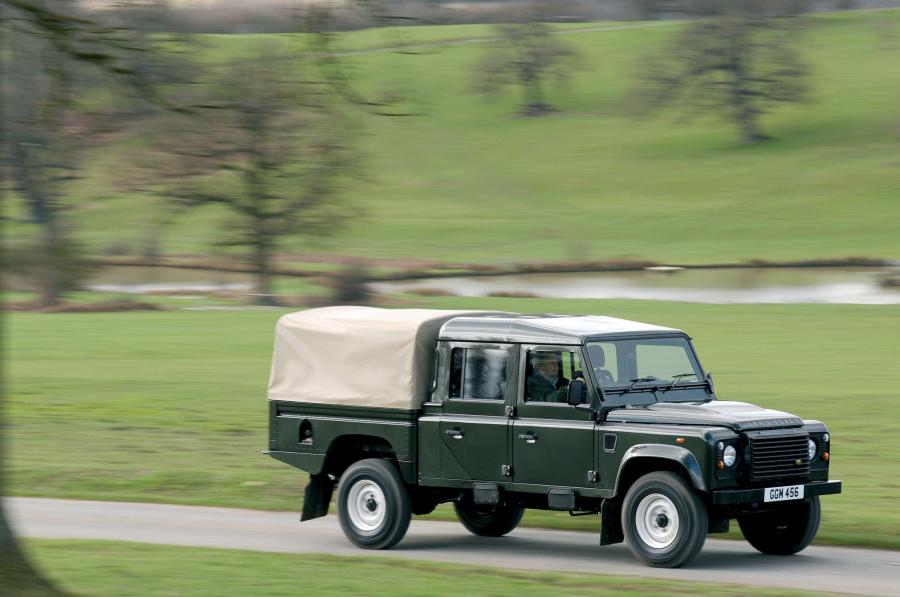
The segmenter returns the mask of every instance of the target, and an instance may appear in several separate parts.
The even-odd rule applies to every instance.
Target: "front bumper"
[[[764,492],[766,488],[755,488],[753,489],[712,491],[712,503],[715,505],[728,505],[759,502],[764,502]],[[836,494],[841,493],[841,480],[829,481],[812,482],[804,484],[804,497],[819,495]]]

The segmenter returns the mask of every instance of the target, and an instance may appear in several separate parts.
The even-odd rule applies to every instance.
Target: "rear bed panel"
[[[390,445],[397,458],[403,476],[409,482],[414,482],[416,477],[415,467],[417,443],[417,410],[410,410],[336,406],[308,403],[270,401],[269,426],[269,453],[272,457],[314,474],[322,472],[326,455],[334,442],[348,436],[365,436],[382,439]]]

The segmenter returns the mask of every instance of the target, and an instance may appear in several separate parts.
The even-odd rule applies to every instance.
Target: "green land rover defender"
[[[813,539],[820,523],[820,495],[840,493],[841,482],[828,479],[831,439],[824,423],[744,403],[717,400],[711,376],[702,367],[689,337],[680,330],[604,316],[521,315],[512,313],[335,307],[286,314],[277,324],[269,390],[269,456],[309,472],[301,521],[326,515],[335,487],[338,516],[345,535],[360,548],[386,549],[403,539],[413,514],[429,514],[439,503],[452,502],[463,526],[476,535],[500,537],[515,529],[526,508],[600,515],[600,545],[627,541],[634,554],[650,566],[684,566],[699,552],[708,533],[726,532],[733,518],[750,544],[762,553],[787,555],[802,551]]]

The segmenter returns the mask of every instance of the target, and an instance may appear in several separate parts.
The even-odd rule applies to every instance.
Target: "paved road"
[[[414,521],[406,538],[394,550],[378,552],[356,550],[345,540],[334,516],[299,524],[296,513],[132,503],[76,501],[29,498],[6,498],[14,526],[25,537],[95,539],[289,553],[317,552],[338,555],[371,555],[476,564],[501,568],[583,572],[747,584],[885,596],[900,595],[900,552],[814,546],[795,556],[786,558],[760,555],[743,542],[708,540],[699,557],[687,568],[673,570],[649,568],[635,561],[624,545],[599,547],[597,534],[520,528],[504,538],[481,538],[470,535],[458,523]]]

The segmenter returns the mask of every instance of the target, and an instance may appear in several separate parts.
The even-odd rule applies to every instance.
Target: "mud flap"
[[[624,542],[624,537],[620,514],[620,504],[617,500],[609,499],[604,499],[601,505],[601,521],[600,546],[609,545]]]
[[[326,474],[310,475],[310,480],[305,490],[303,508],[300,522],[313,519],[327,515],[330,502],[334,487],[334,481]]]

